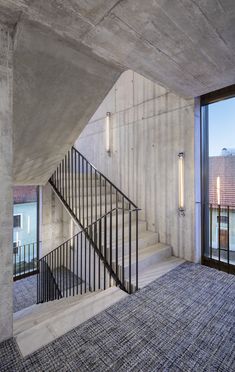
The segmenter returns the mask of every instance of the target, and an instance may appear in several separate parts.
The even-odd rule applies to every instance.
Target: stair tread
[[[171,256],[171,257],[151,265],[150,265],[143,270],[139,270],[139,288],[142,288],[158,278],[170,271],[184,262],[185,262],[185,260],[174,256]],[[135,276],[133,275],[132,279],[134,283],[135,281]]]
[[[140,248],[138,250],[138,260],[139,262],[144,259],[148,257],[150,257],[160,252],[161,251],[167,250],[172,247],[171,246],[163,243],[157,242],[159,243],[152,244],[146,247]],[[134,264],[136,261],[136,252],[132,252],[131,259],[132,264]],[[129,263],[128,264],[129,259],[129,255],[125,255],[124,258],[124,262],[127,263],[123,266],[125,267],[128,267]],[[121,262],[121,257],[119,262],[120,264]]]

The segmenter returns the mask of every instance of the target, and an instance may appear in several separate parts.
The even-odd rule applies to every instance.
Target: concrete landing
[[[112,287],[108,289],[100,292],[90,293],[86,295],[69,298],[38,305],[34,305],[28,308],[14,314],[14,336],[21,352],[23,357],[30,354],[71,330],[89,319],[127,296],[127,294],[116,287]]]
[[[140,270],[139,275],[139,287],[140,289],[146,286],[152,282],[153,281],[185,262],[185,260],[172,256],[160,262],[153,263],[147,267],[144,270]],[[134,281],[134,276],[133,279]]]

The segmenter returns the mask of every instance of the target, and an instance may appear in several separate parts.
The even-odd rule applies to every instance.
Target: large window
[[[14,194],[13,219],[13,264],[14,278],[15,280],[21,276],[28,275],[36,270],[37,260],[39,248],[38,235],[39,237],[38,204],[38,188],[34,186],[27,186],[23,187],[19,186],[14,188],[13,192]]]
[[[203,235],[203,259],[207,262],[214,262],[214,266],[225,269],[235,264],[235,97],[231,97],[231,90],[229,98],[225,97],[218,97],[222,99],[216,100],[216,94],[211,101],[209,96],[208,102],[204,102],[202,109],[202,142],[203,153],[202,157],[203,177],[203,185],[202,189],[203,195],[203,223],[202,227]]]

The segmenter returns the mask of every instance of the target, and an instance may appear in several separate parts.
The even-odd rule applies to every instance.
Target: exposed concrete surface
[[[14,66],[14,184],[45,184],[60,160],[79,134],[118,77],[120,72],[129,68],[177,93],[186,97],[198,96],[207,92],[235,83],[235,24],[234,20],[235,12],[234,1],[190,0],[175,1],[165,0],[146,1],[138,0],[55,0],[51,1],[39,0],[0,0],[0,20],[13,28],[15,49]]]
[[[12,333],[13,322],[12,315],[13,307],[12,288],[13,284],[12,277],[12,245],[13,247],[12,238],[13,209],[12,186],[12,94],[13,90],[12,87],[12,39],[8,30],[0,24],[0,342],[11,337]]]
[[[140,219],[148,221],[148,229],[159,233],[160,241],[173,246],[173,255],[192,261],[199,259],[195,253],[194,217],[195,212],[194,179],[194,99],[184,99],[174,94],[131,71],[124,72],[87,125],[76,143],[76,147],[103,173],[118,187],[123,191],[141,208]],[[185,216],[180,216],[178,212],[178,152],[185,152]],[[111,157],[106,153],[105,146],[106,141],[105,130],[105,116],[107,111],[111,112]]]
[[[21,0],[0,0],[1,18],[6,22],[14,24],[20,23],[22,19],[27,19],[47,27],[65,39],[80,42],[90,47],[95,54],[133,70],[156,82],[159,82],[170,89],[185,96],[196,96],[235,83],[235,62],[234,48],[235,40],[235,25],[234,21],[235,11],[234,1],[198,0],[200,1],[188,0],[177,1],[167,0],[95,0],[57,0],[51,1],[39,0],[35,1]]]
[[[49,32],[29,24],[23,24],[18,31],[14,57],[14,184],[45,184],[66,152],[71,146],[120,74],[120,70],[102,61],[97,57],[91,54],[87,48],[81,45],[75,48],[67,43],[62,42],[61,38]]]
[[[80,229],[75,224],[68,213],[66,209],[56,195],[52,189],[52,188],[49,183],[42,187],[41,198],[41,203],[42,205],[41,210],[42,214],[41,219],[41,242],[42,240],[40,256],[42,257],[69,239],[77,233]]]

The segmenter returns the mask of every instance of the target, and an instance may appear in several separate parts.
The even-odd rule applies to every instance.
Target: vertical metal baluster
[[[80,274],[81,272],[80,277],[81,281],[80,288],[80,294],[82,294],[82,290],[83,282],[82,280],[83,276],[83,269],[82,271],[83,267],[83,241],[82,236],[83,238],[83,234],[81,231],[80,236],[80,249],[81,253],[80,258]]]
[[[210,204],[210,258],[212,258],[212,204]]]
[[[132,213],[131,210],[131,204],[129,204],[129,292],[131,295],[132,291],[131,274],[131,253],[132,255],[131,236],[132,228],[131,219],[132,215],[130,214]]]
[[[101,238],[102,240],[101,231],[101,219],[99,219],[99,250],[101,254],[101,246],[102,242]],[[98,265],[98,289],[100,289],[100,256],[99,254]]]
[[[65,160],[64,169],[65,167],[64,172],[64,178],[65,194],[65,201],[67,202],[68,193],[67,184],[67,155],[65,155]]]
[[[71,150],[71,208],[74,213],[74,200],[75,202],[74,197],[74,182],[73,178],[74,174],[73,165],[73,147]]]
[[[62,161],[62,181],[61,179],[62,185],[62,196],[64,200],[64,158]]]
[[[59,181],[60,186],[59,188],[60,190],[61,195],[62,193],[62,171],[61,167],[62,169],[62,164],[60,163],[59,167],[60,171],[59,169],[60,177],[60,183]]]
[[[83,227],[85,227],[85,211],[84,206],[85,202],[85,198],[84,194],[85,192],[84,177],[85,177],[84,170],[84,160],[82,157],[82,177],[83,175],[82,180],[82,186],[83,190],[82,199],[83,217]]]
[[[71,283],[72,267],[72,246],[71,248],[72,244],[72,240],[69,240],[69,295],[71,296],[72,283]]]
[[[136,290],[138,290],[138,208],[136,211]]]
[[[17,250],[17,253],[15,253],[15,277],[17,272],[16,265],[17,263],[18,250]],[[16,252],[16,251],[15,252]]]
[[[49,284],[49,278],[48,263],[48,255],[46,258],[46,273],[47,277],[46,288],[46,301],[50,300],[49,299],[49,292],[48,288]]]
[[[104,220],[104,253],[105,263],[107,263],[107,255],[106,257],[107,251],[107,216],[105,213]],[[106,279],[105,281],[105,290],[106,288]],[[105,270],[105,274],[106,276],[106,272]],[[105,194],[106,196],[106,193]]]
[[[221,252],[220,248],[221,249],[220,245],[221,245],[220,239],[221,235],[221,208],[219,204],[218,209],[219,224],[218,239],[219,242],[218,247],[218,252],[219,266],[220,269],[220,260],[221,256]]]
[[[77,233],[76,240],[76,265],[77,281],[77,289],[76,294],[78,295],[79,278],[79,242],[78,238],[79,240],[79,236]]]
[[[80,155],[78,155],[78,194],[79,200],[78,198],[79,207],[78,214],[80,222],[81,222],[81,205],[80,201],[81,191],[80,174],[81,173],[80,166]]]
[[[51,255],[51,272],[54,277],[54,259],[53,254],[54,256],[54,251],[52,251],[50,257]],[[51,281],[53,285],[53,298],[52,298],[53,300],[55,295],[54,293],[55,289],[55,285],[52,280],[52,279],[51,277]]]
[[[122,197],[122,282],[123,286],[125,286],[125,282],[123,281],[125,281],[124,264],[125,264],[124,259],[124,221],[125,223],[124,218],[124,197]]]
[[[119,276],[118,273],[118,193],[116,189],[116,274],[117,278]],[[117,286],[117,282],[116,280],[116,284]]]
[[[95,220],[97,221],[98,212],[97,209],[98,208],[97,203],[97,172],[95,169]]]
[[[109,256],[110,260],[110,272],[109,281],[109,285],[111,288],[111,278],[112,262],[112,185],[110,185],[110,235],[109,233],[110,237],[110,258]]]
[[[92,226],[91,224],[91,226],[88,231],[89,231],[89,257],[88,255],[89,261],[89,291],[91,291],[91,240],[90,242],[92,231],[91,233]]]
[[[71,184],[70,180],[71,172],[70,168],[71,170],[70,165],[70,151],[68,151],[68,193],[69,197],[68,200],[69,200],[68,204],[70,208],[71,209],[72,209],[71,206],[72,205],[71,200],[71,186],[70,182]]]
[[[77,177],[78,177],[77,168],[77,154],[78,153],[74,152],[75,169],[74,171],[75,179],[75,214],[78,218],[78,205],[77,200],[78,196],[77,191],[77,180],[78,182]],[[80,220],[80,217],[79,218]]]
[[[88,201],[88,163],[86,160],[86,200],[87,216],[87,221],[86,226],[89,226],[89,216]],[[89,235],[89,230],[88,233]]]
[[[74,284],[75,268],[75,254],[76,250],[75,241],[75,237],[73,237],[73,253],[72,257],[73,255],[72,259],[73,273],[73,297],[75,293],[74,292]]]
[[[91,192],[91,223],[93,223],[93,202],[92,200],[93,196],[93,192],[92,177],[92,168],[90,165],[90,176]]]
[[[66,243],[66,297],[68,297],[68,260],[69,262],[68,253],[68,240]]]
[[[25,272],[25,244],[23,247],[23,258],[24,256],[23,261],[24,259],[23,266],[23,275]]]
[[[96,271],[96,267],[95,263],[96,265],[95,259],[96,255],[94,247],[93,248],[93,290],[95,291],[96,284],[95,281]],[[95,246],[97,246],[96,237],[96,222],[93,226],[94,230],[93,229],[94,234],[94,238],[93,241],[95,242]]]
[[[228,270],[228,274],[230,271],[230,265],[229,267],[230,263],[230,209],[228,205],[227,208],[227,230],[228,240],[227,244],[228,242],[227,251],[227,258]]]
[[[30,248],[31,244],[29,244],[28,251],[28,270],[26,270],[30,272],[31,270],[34,271],[34,243],[32,244],[33,248],[33,258],[31,263],[30,256]],[[32,263],[33,267],[31,269],[31,265]]]
[[[85,254],[84,252],[85,256],[84,255],[85,259],[85,292],[86,294],[87,280],[87,248],[86,250],[87,245],[87,241],[86,234],[84,234],[85,244]],[[86,230],[87,232],[87,229]]]
[[[102,186],[102,180],[101,173],[99,178],[100,184],[100,218],[102,215],[102,188],[101,190]]]
[[[65,244],[63,244],[63,263],[62,272],[61,279],[62,277],[63,291],[63,297],[65,297],[65,291],[64,293],[65,287]]]

